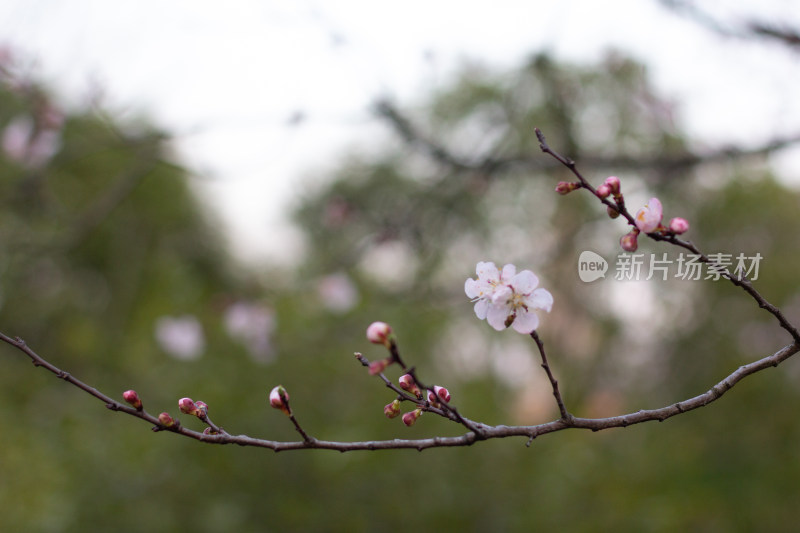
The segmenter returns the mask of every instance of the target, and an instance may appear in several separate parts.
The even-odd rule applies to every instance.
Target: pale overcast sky
[[[657,88],[680,105],[682,123],[698,142],[708,145],[757,142],[774,135],[800,132],[800,56],[774,47],[722,39],[661,7],[655,0],[563,0],[555,1],[495,0],[491,2],[408,0],[400,4],[362,0],[315,1],[241,0],[224,3],[207,0],[112,2],[101,0],[6,0],[0,4],[0,42],[37,61],[35,75],[55,86],[66,101],[79,102],[100,85],[111,108],[120,115],[144,113],[175,136],[177,151],[198,176],[201,191],[229,228],[238,255],[284,263],[297,255],[298,247],[285,219],[286,208],[308,177],[320,172],[346,147],[374,142],[377,130],[368,108],[377,97],[391,95],[401,104],[412,103],[428,90],[442,86],[465,57],[512,69],[536,51],[549,50],[559,58],[591,62],[613,46],[647,63]],[[728,20],[752,14],[800,23],[800,10],[792,0],[703,1],[699,3]],[[800,150],[782,153],[780,166],[790,174],[800,172]],[[306,118],[293,128],[286,125],[299,111]]]

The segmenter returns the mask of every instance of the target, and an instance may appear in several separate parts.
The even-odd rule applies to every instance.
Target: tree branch
[[[476,422],[472,422],[479,432],[472,431],[460,436],[417,439],[399,439],[346,442],[327,441],[311,438],[296,426],[304,437],[304,441],[278,441],[255,438],[245,435],[233,435],[221,430],[216,434],[208,434],[191,430],[178,423],[170,427],[163,426],[158,418],[148,413],[144,409],[138,410],[116,401],[50,363],[33,351],[22,339],[10,337],[0,332],[0,339],[26,354],[37,367],[41,367],[101,401],[111,410],[121,412],[149,422],[155,431],[168,431],[209,444],[233,444],[271,449],[275,451],[326,449],[343,452],[368,450],[409,449],[423,450],[428,448],[468,446],[480,440],[514,437],[527,437],[531,440],[542,435],[572,428],[596,431],[633,425],[654,420],[663,421],[669,418],[710,404],[717,400],[744,378],[767,368],[776,366],[800,350],[800,344],[794,342],[771,355],[740,367],[703,394],[657,409],[645,410],[607,418],[580,418],[570,416],[539,425],[525,426],[488,425]]]

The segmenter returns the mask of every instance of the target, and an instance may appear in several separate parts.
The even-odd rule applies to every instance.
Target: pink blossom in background
[[[318,295],[324,307],[330,311],[338,314],[347,312],[357,305],[359,300],[359,295],[358,290],[350,277],[343,273],[335,273],[323,277],[318,281],[317,288]]]
[[[48,107],[43,111],[42,118],[43,127],[37,130],[35,120],[29,116],[20,115],[9,122],[4,129],[1,142],[3,151],[6,157],[27,168],[34,169],[44,167],[61,148],[61,126],[63,122],[63,115],[53,108]]]
[[[243,344],[254,361],[262,363],[267,363],[273,360],[275,356],[272,344],[271,337],[276,325],[274,310],[259,304],[240,301],[229,306],[225,311],[223,319],[226,331],[231,338]]]
[[[177,359],[187,361],[199,359],[205,348],[205,339],[202,326],[194,316],[190,315],[177,316],[179,317],[166,316],[160,317],[155,324],[155,337],[161,349],[169,355]]]

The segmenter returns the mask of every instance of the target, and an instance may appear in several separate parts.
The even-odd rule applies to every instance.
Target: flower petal
[[[470,298],[475,298],[479,297],[480,293],[477,281],[474,279],[470,278],[466,280],[464,288],[466,295]]]
[[[661,223],[663,215],[663,210],[661,202],[656,198],[651,198],[645,206],[636,213],[635,222],[638,229],[642,232],[649,233],[655,230]]]
[[[524,270],[511,279],[510,284],[516,293],[521,294],[530,294],[538,285],[539,281],[537,276],[529,270]]]
[[[490,305],[488,309],[487,318],[488,323],[497,331],[501,331],[506,328],[505,322],[509,314],[509,310],[508,306],[502,305]]]
[[[493,262],[479,262],[476,267],[476,272],[480,281],[488,282],[489,281],[499,281],[500,277],[499,271]]]
[[[648,205],[653,214],[653,216],[658,218],[659,223],[661,222],[663,215],[663,208],[661,203],[659,199],[654,197],[649,200]]]
[[[516,273],[516,267],[512,264],[508,264],[503,267],[500,279],[502,282],[506,283],[514,277]]]
[[[538,288],[531,293],[525,300],[526,305],[530,308],[537,309],[541,309],[550,312],[554,301],[552,294],[544,288]]]
[[[485,299],[482,299],[475,303],[474,309],[476,316],[481,320],[486,319],[487,313],[489,306],[489,301]]]
[[[494,292],[491,296],[491,303],[494,305],[507,306],[507,302],[511,299],[513,295],[513,291],[511,287],[504,285],[495,288]]]
[[[519,333],[528,334],[532,333],[539,325],[539,319],[535,312],[520,309],[518,312],[516,317],[511,326]]]

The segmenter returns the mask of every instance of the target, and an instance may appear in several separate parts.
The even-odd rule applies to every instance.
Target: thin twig
[[[551,384],[554,397],[558,406],[561,418],[567,421],[571,420],[573,417],[566,408],[560,392],[558,382],[552,372],[547,359],[543,343],[535,330],[530,335],[536,343],[540,354],[542,362],[541,366],[545,371]]]

